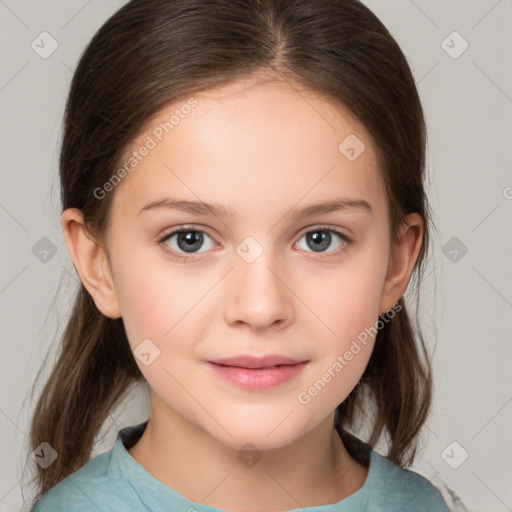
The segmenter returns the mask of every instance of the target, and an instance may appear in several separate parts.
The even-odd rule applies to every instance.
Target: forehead
[[[143,201],[169,195],[185,195],[192,199],[204,199],[236,206],[258,202],[261,207],[271,208],[283,203],[289,206],[307,195],[324,197],[335,189],[342,193],[346,190],[371,198],[377,208],[385,199],[374,144],[365,127],[340,104],[314,92],[284,81],[264,80],[240,81],[201,92],[167,105],[148,121],[126,153],[125,160],[145,146],[151,147],[116,188],[114,201],[139,205]]]

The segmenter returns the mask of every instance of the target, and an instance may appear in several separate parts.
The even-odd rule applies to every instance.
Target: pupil
[[[194,252],[194,250],[199,249],[201,245],[202,241],[202,234],[194,231],[190,231],[186,232],[178,233],[178,241],[177,241],[179,248],[187,252]],[[183,244],[180,242],[185,242]]]
[[[319,252],[329,247],[331,240],[331,234],[327,231],[316,231],[309,234],[308,241],[312,241],[315,243],[311,247],[314,251]],[[317,235],[320,233],[320,236]]]

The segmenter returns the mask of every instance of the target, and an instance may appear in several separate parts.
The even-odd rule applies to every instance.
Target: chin
[[[233,422],[227,421],[224,423],[229,434],[225,430],[220,427],[215,429],[212,433],[210,424],[210,435],[225,445],[237,450],[243,449],[250,444],[261,450],[268,450],[281,448],[286,446],[300,438],[307,431],[305,427],[301,429],[296,423],[297,418],[293,418],[293,412],[288,418],[284,419],[285,415],[280,417],[278,421],[261,420],[261,418],[256,422],[247,421],[247,418],[238,417]]]
[[[297,440],[301,436],[287,435],[275,435],[268,436],[268,431],[255,432],[252,434],[246,431],[245,432],[233,433],[233,437],[223,437],[222,442],[227,446],[238,451],[241,450],[271,450],[283,448]]]

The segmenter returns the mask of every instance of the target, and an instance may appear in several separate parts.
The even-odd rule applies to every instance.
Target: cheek
[[[205,282],[198,282],[197,277],[189,278],[178,272],[168,275],[164,272],[160,273],[155,267],[153,271],[137,274],[127,273],[119,299],[124,323],[128,332],[132,334],[135,342],[137,337],[151,337],[165,342],[169,339],[194,317],[196,321],[194,310],[207,290],[203,290]]]
[[[119,284],[118,297],[128,339],[136,361],[142,373],[153,389],[160,389],[161,385],[168,393],[171,387],[176,393],[180,393],[180,387],[170,376],[174,375],[179,381],[186,378],[194,364],[206,355],[203,340],[208,340],[208,331],[211,327],[214,316],[218,316],[215,299],[215,285],[220,277],[214,272],[201,272],[196,269],[176,266],[162,258],[149,264],[147,254],[145,264],[137,264],[144,259],[132,254],[133,258],[118,270]],[[139,357],[141,353],[150,352],[151,356],[149,365],[145,365],[146,359]]]
[[[125,237],[118,236],[116,248],[118,255],[123,254],[128,255],[117,259],[115,278],[115,287],[124,323],[131,342],[137,343],[141,337],[146,338],[164,339],[172,334],[172,330],[188,319],[189,311],[193,311],[194,306],[206,292],[204,278],[202,282],[197,273],[188,271],[185,266],[181,267],[170,261],[159,247],[140,247],[139,251],[135,248],[141,245],[141,241],[136,239],[132,240],[126,233]]]
[[[306,304],[315,315],[307,312],[308,321],[304,326],[309,334],[309,338],[316,341],[311,345],[316,362],[311,376],[302,391],[297,397],[299,404],[329,409],[333,409],[347,397],[359,380],[369,361],[374,345],[378,315],[379,300],[382,288],[384,263],[374,255],[379,252],[368,251],[368,256],[352,260],[344,266],[341,264],[338,271],[317,275],[315,279],[308,279],[302,287],[300,295],[307,298]]]
[[[132,348],[144,338],[159,339],[170,329],[175,322],[175,317],[178,313],[176,294],[166,293],[163,280],[155,281],[154,276],[147,272],[139,273],[127,272],[121,277],[123,284],[122,290],[118,294],[119,301],[124,323]]]
[[[335,271],[331,269],[323,274],[318,274],[313,278],[305,279],[300,293],[305,302],[318,319],[315,323],[322,338],[328,342],[326,346],[334,349],[341,350],[362,332],[374,324],[378,318],[378,311],[383,283],[383,263],[376,258],[371,257],[355,259],[345,265],[341,263],[339,269]]]
[[[169,268],[154,265],[143,272],[139,269],[126,269],[122,277],[123,286],[119,299],[127,336],[137,364],[145,378],[153,389],[167,392],[173,396],[180,397],[182,392],[178,382],[185,378],[194,361],[199,339],[203,337],[208,322],[201,323],[202,306],[207,305],[208,297],[203,297],[208,290],[205,280],[197,276],[191,277],[185,272],[176,270],[170,274]],[[173,380],[173,375],[178,381]]]

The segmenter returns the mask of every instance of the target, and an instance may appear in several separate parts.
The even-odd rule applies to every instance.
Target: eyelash
[[[165,243],[168,240],[174,235],[177,234],[191,231],[205,234],[212,238],[205,230],[199,229],[192,226],[180,226],[180,228],[176,229],[165,235],[157,242],[162,245],[164,249],[172,259],[182,261],[189,261],[195,259],[198,253],[191,255],[176,254],[175,251],[170,249]],[[329,256],[337,255],[353,243],[353,240],[344,233],[329,226],[319,225],[305,231],[300,235],[299,240],[304,236],[310,233],[320,231],[326,231],[337,234],[343,241],[343,245],[334,251],[326,253]],[[322,253],[316,253],[321,255]]]

